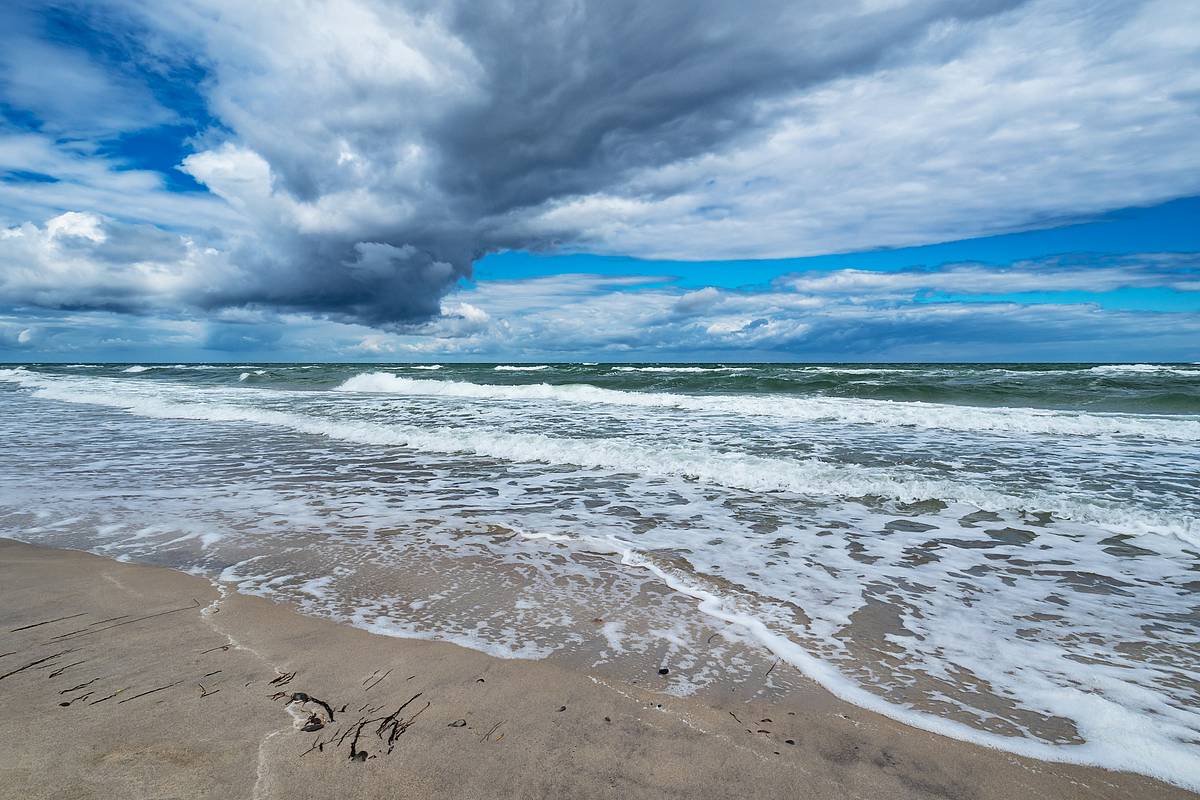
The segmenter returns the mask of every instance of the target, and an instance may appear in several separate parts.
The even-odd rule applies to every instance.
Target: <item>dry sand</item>
[[[655,679],[620,684],[546,663],[503,660],[445,643],[388,638],[310,617],[260,599],[232,594],[222,598],[208,581],[162,568],[117,563],[98,556],[0,541],[0,798],[339,798],[718,798],[1179,798],[1196,796],[1143,777],[1037,762],[916,731],[833,699],[816,689],[779,702],[673,698],[654,691]]]

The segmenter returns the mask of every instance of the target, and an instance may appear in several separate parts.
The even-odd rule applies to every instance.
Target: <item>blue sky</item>
[[[731,288],[764,286],[782,275],[811,270],[828,271],[846,268],[887,271],[936,268],[948,264],[970,262],[1001,267],[1018,261],[1069,256],[1082,263],[1101,263],[1105,258],[1151,253],[1200,253],[1200,197],[1189,197],[1150,207],[1122,209],[1048,228],[919,246],[781,259],[691,261],[647,261],[629,257],[582,254],[560,255],[514,251],[491,254],[476,262],[474,277],[477,281],[535,278],[565,273],[591,273],[607,275],[670,274],[674,285],[693,289],[708,286]],[[1105,292],[1071,291],[993,293],[955,296],[965,302],[1093,302],[1105,307],[1165,311],[1200,310],[1200,293],[1166,288],[1122,287]]]
[[[212,0],[161,5],[114,0],[89,4],[16,2],[0,13],[0,358],[7,361],[366,360],[1200,360],[1200,9],[1182,0],[1140,0],[1114,7],[1073,0],[1012,0],[969,12],[956,3],[815,3],[813,10],[755,2],[736,14],[718,3],[699,16],[685,5],[587,4],[582,16],[470,14],[453,1],[406,6],[365,0],[266,9]]]

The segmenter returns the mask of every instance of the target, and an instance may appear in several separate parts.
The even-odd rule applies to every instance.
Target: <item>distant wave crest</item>
[[[1176,441],[1200,441],[1200,420],[1180,417],[1090,413],[1024,408],[987,408],[928,403],[828,397],[785,397],[777,395],[703,395],[615,390],[583,384],[552,385],[544,383],[514,386],[406,378],[383,372],[367,372],[348,378],[337,390],[425,396],[443,396],[520,401],[535,400],[651,408],[667,408],[708,413],[776,417],[808,422],[830,421],[845,423],[996,433],[1095,436],[1138,436]]]

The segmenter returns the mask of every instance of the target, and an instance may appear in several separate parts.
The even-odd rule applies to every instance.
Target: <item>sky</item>
[[[311,0],[306,3],[226,0],[9,1],[0,6],[0,361],[1200,361],[1200,4],[1187,0],[669,0],[581,0],[484,4],[462,0]]]

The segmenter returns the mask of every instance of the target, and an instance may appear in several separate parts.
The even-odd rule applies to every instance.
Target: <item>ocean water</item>
[[[684,694],[740,682],[778,686],[784,672],[764,678],[753,653],[783,660],[840,698],[920,728],[1038,758],[1136,771],[1200,790],[1200,365],[616,364],[329,365],[325,364],[29,365],[0,368],[0,535],[185,569],[386,634],[446,639],[507,657],[564,658],[630,675],[670,662],[663,691]]]

